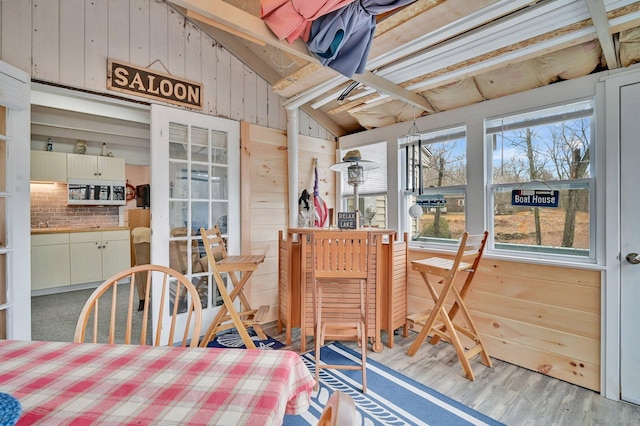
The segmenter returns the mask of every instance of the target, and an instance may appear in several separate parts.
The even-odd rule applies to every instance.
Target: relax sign
[[[109,60],[107,74],[107,88],[112,90],[159,100],[178,105],[202,110],[202,85],[197,83],[182,79],[120,62]]]

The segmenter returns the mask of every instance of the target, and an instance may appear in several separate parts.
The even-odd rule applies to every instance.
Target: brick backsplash
[[[115,206],[83,206],[67,205],[67,184],[31,184],[30,189],[31,203],[31,227],[38,228],[39,224],[47,224],[52,228],[80,228],[96,226],[119,226],[119,208]]]

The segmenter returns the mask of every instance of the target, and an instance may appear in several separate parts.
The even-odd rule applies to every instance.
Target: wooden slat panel
[[[476,282],[474,286],[474,290],[525,300],[590,312],[600,312],[600,289],[592,286],[569,284],[551,281],[547,279],[525,278],[510,281],[509,285],[505,285],[503,276],[485,274],[479,271],[476,275]]]
[[[516,343],[512,341],[500,339],[496,339],[491,336],[483,335],[484,342],[491,356],[496,358],[505,360],[510,359],[518,359],[517,365],[526,368],[593,390],[597,392],[600,390],[600,366],[592,364],[580,360],[565,357],[552,352],[549,352]]]
[[[466,301],[491,356],[529,369],[538,370],[538,365],[545,374],[595,390],[599,390],[600,342],[600,290],[601,280],[600,271],[483,258]],[[420,275],[409,267],[407,303],[410,314],[431,308],[433,304],[429,293]],[[409,260],[431,257],[430,253],[409,250]],[[434,287],[440,289],[441,285],[436,283]],[[462,285],[459,278],[455,285]],[[438,257],[447,257],[439,253]]]
[[[598,339],[587,338],[556,330],[536,326],[522,322],[473,311],[472,313],[475,323],[484,330],[486,335],[490,335],[498,339],[504,339],[534,348],[576,359],[580,359],[595,365],[600,365],[600,344]]]

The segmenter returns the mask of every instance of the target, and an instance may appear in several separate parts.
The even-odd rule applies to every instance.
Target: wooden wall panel
[[[71,0],[60,3],[60,56],[62,59],[60,62],[60,79],[61,83],[73,86],[81,86],[85,83],[83,79],[85,66],[84,47],[85,22],[84,17],[85,11],[84,0]]]
[[[186,65],[186,49],[185,45],[186,39],[186,34],[185,21],[183,16],[173,9],[169,9],[168,18],[167,49],[167,63],[164,64],[172,75],[181,77],[185,77]]]
[[[109,56],[113,57],[112,50],[121,43],[125,43],[125,47],[129,46],[128,53],[129,59],[127,62],[134,64],[150,64],[156,59],[151,57],[150,52],[151,40],[149,36],[151,31],[150,10],[151,5],[146,0],[131,0],[128,5],[129,13],[127,17],[121,15],[117,20],[122,23],[122,27],[119,31],[128,33],[125,35],[117,35],[120,37],[130,37],[130,40],[124,40],[120,42],[116,42],[112,37],[114,35],[110,30],[109,35]],[[121,10],[128,10],[126,1]],[[109,14],[113,8],[113,4],[109,3]],[[129,21],[135,22],[136,26],[131,26]],[[166,22],[166,17],[161,22]],[[109,20],[109,25],[112,25],[111,20]]]
[[[597,391],[600,387],[601,272],[596,270],[578,269],[556,266],[529,264],[524,262],[489,259],[485,257],[481,262],[466,302],[486,344],[490,356]],[[408,263],[408,273],[409,315],[434,306],[421,276]],[[423,251],[410,250],[409,257],[411,261],[436,255]],[[461,273],[455,284],[460,286],[465,277]],[[438,257],[451,257],[438,253]]]
[[[70,87],[114,94],[106,89],[107,59],[112,58],[160,72],[203,83],[203,113],[285,130],[287,126],[286,115],[281,98],[273,93],[271,86],[198,27],[167,3],[154,0],[33,0],[0,2],[0,59],[31,73],[33,79],[65,85]],[[302,135],[333,141],[335,137],[301,110],[299,128]]]
[[[286,231],[288,227],[288,161],[287,138],[284,131],[243,123],[241,127],[241,189],[244,201],[242,207],[243,250],[255,254],[265,254],[265,261],[252,276],[246,292],[250,301],[259,301],[260,305],[271,305],[267,320],[276,320],[278,313],[278,259],[279,253],[278,230]],[[335,163],[335,148],[333,143],[303,136],[299,138],[299,158],[301,171],[313,175],[312,158],[320,158],[319,175],[323,177],[322,188],[325,193],[323,197],[329,206],[333,206],[335,182],[335,173],[328,170],[329,165]],[[313,192],[313,180],[308,190]],[[247,238],[244,229],[249,229]]]
[[[139,19],[148,19],[149,22],[148,27],[149,31],[148,36],[149,41],[148,64],[158,61],[164,64],[168,64],[168,43],[167,45],[169,27],[168,24],[168,15],[169,11],[165,4],[152,1],[149,4],[149,17]],[[138,21],[133,21],[130,27],[138,27]],[[142,22],[141,27],[146,26]],[[132,53],[131,58],[135,57]],[[159,68],[153,68],[159,71]],[[135,48],[134,44],[131,48]],[[144,37],[142,34],[140,37]]]
[[[32,53],[32,67],[31,72],[32,78],[50,81],[60,82],[59,69],[59,52],[58,48],[60,39],[59,34],[59,22],[50,18],[54,16],[59,16],[59,5],[57,0],[32,0],[32,29],[31,33],[32,41],[31,49]]]
[[[84,61],[84,87],[97,91],[105,89],[107,72],[106,59],[108,52],[108,27],[107,23],[108,9],[108,4],[105,2],[98,2],[87,0],[85,1]],[[67,59],[66,57],[61,57],[61,63]]]
[[[126,0],[108,0],[107,33],[109,42],[108,53],[109,58],[117,59],[126,63],[135,63],[144,62],[145,58],[136,57],[134,61],[133,56],[136,51],[146,50],[148,56],[149,49],[148,42],[149,27],[143,25],[143,21],[135,15],[141,13],[138,8],[131,4]],[[139,23],[139,27],[133,28],[129,32],[130,24],[130,19]],[[142,39],[145,34],[147,39],[146,45],[141,44]],[[130,12],[126,14],[122,12],[127,10]]]
[[[32,70],[31,58],[32,26],[32,8],[30,2],[22,1],[0,1],[0,57],[4,61],[28,73]]]

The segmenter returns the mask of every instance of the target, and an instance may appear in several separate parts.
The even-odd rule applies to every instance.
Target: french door
[[[229,254],[239,254],[240,201],[239,192],[240,184],[239,122],[197,113],[152,104],[151,111],[151,226],[152,230],[151,249],[151,262],[169,266],[186,275],[198,290],[203,310],[203,328],[205,329],[213,319],[222,302],[215,284],[208,272],[206,256],[200,235],[200,227],[208,229],[217,224],[227,240]],[[160,301],[160,295],[152,293],[152,305],[155,319]],[[162,333],[164,342],[168,334],[170,315],[163,320]],[[170,293],[164,312],[171,312],[173,299]],[[179,321],[186,321],[186,304],[179,317]],[[154,323],[154,333],[159,325]]]
[[[31,340],[30,280],[30,203],[30,78],[28,74],[0,61],[0,339]]]

